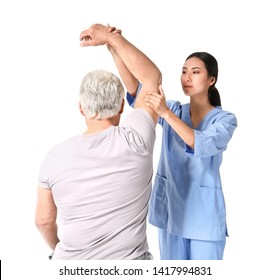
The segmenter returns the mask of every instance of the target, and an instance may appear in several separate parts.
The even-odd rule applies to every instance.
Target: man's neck
[[[103,119],[99,120],[94,118],[90,119],[87,119],[86,121],[88,129],[83,133],[86,134],[92,134],[100,132],[112,126],[117,126],[119,123],[119,117],[115,117],[117,116],[107,119]]]

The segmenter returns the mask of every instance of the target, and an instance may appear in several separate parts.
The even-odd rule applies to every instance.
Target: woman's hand
[[[170,111],[166,104],[166,99],[161,84],[159,87],[160,92],[147,92],[144,100],[146,105],[147,106],[152,109],[161,117],[165,118],[165,117]]]

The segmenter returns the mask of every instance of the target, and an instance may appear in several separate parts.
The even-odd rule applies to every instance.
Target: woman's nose
[[[191,81],[191,78],[190,74],[187,74],[186,77],[186,81]]]

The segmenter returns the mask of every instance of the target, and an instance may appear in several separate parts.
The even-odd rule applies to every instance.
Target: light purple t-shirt
[[[149,114],[139,108],[133,110],[119,126],[113,126],[99,133],[88,135],[78,135],[52,148],[45,159],[40,169],[39,186],[52,190],[54,200],[57,207],[57,214],[58,234],[60,241],[57,245],[54,254],[54,259],[134,259],[148,250],[146,234],[146,221],[153,169],[153,150],[155,138],[155,125]]]

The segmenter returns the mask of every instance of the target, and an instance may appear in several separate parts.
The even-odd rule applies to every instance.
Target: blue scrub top
[[[194,129],[195,137],[194,149],[188,146],[173,129],[163,118],[159,118],[158,122],[162,126],[163,130],[161,152],[159,163],[150,201],[149,214],[149,222],[158,227],[166,230],[172,234],[189,239],[208,240],[214,241],[221,240],[228,236],[226,222],[226,213],[225,204],[221,181],[220,170],[220,166],[222,162],[222,154],[226,149],[229,142],[237,125],[237,121],[235,115],[218,107],[216,107],[208,113],[199,125]],[[178,117],[188,125],[192,127],[190,115],[190,104],[185,104],[181,105],[178,101],[168,101],[167,105]],[[127,100],[132,107],[135,99],[127,93]]]

